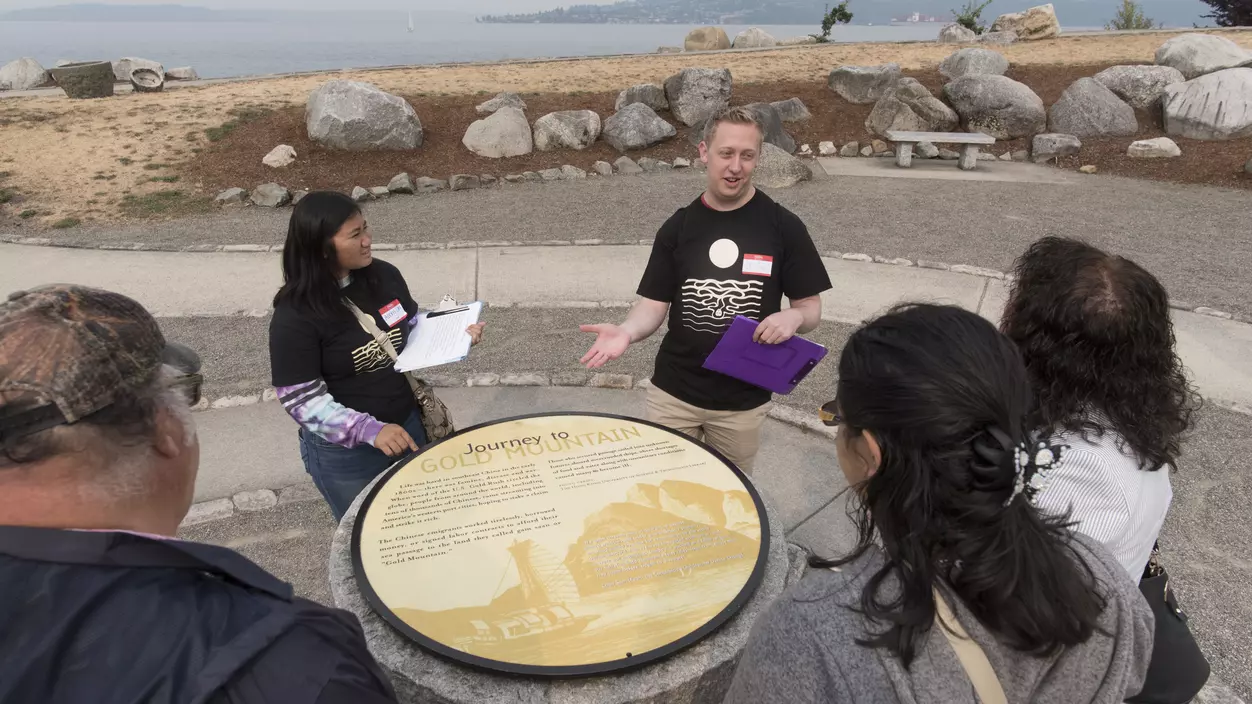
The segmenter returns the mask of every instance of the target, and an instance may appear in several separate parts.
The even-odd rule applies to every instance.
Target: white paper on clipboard
[[[481,301],[419,314],[403,350],[398,357],[395,367],[396,371],[403,372],[418,370],[461,361],[468,356],[472,341],[465,329],[478,322],[482,308]]]

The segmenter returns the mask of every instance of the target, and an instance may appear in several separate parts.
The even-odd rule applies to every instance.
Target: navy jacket
[[[227,548],[120,532],[95,532],[0,526],[0,704],[263,704],[381,704],[395,701],[390,683],[369,654],[358,621],[348,613],[294,597],[291,587]]]

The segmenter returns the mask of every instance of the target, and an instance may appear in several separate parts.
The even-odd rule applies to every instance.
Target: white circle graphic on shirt
[[[719,268],[724,269],[732,267],[739,260],[739,250],[735,242],[729,239],[719,239],[712,244],[709,251],[709,257],[712,264]]]

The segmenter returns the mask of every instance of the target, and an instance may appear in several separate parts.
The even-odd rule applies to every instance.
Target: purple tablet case
[[[743,316],[737,316],[703,364],[704,368],[721,373],[779,394],[789,394],[828,353],[825,347],[799,337],[793,337],[785,343],[772,345],[754,342],[752,338],[759,322]]]

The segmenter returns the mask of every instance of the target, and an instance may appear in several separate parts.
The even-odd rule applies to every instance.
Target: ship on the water
[[[508,549],[521,582],[523,608],[469,621],[474,634],[456,640],[455,645],[464,652],[485,656],[494,656],[514,648],[526,648],[539,641],[548,646],[554,641],[579,634],[593,621],[600,617],[593,615],[576,615],[568,606],[580,600],[578,589],[568,569],[531,540],[515,541]]]
[[[953,21],[949,18],[943,18],[927,15],[923,15],[918,12],[915,12],[903,18],[893,18],[890,23],[891,26],[910,26],[920,24],[945,24]]]

